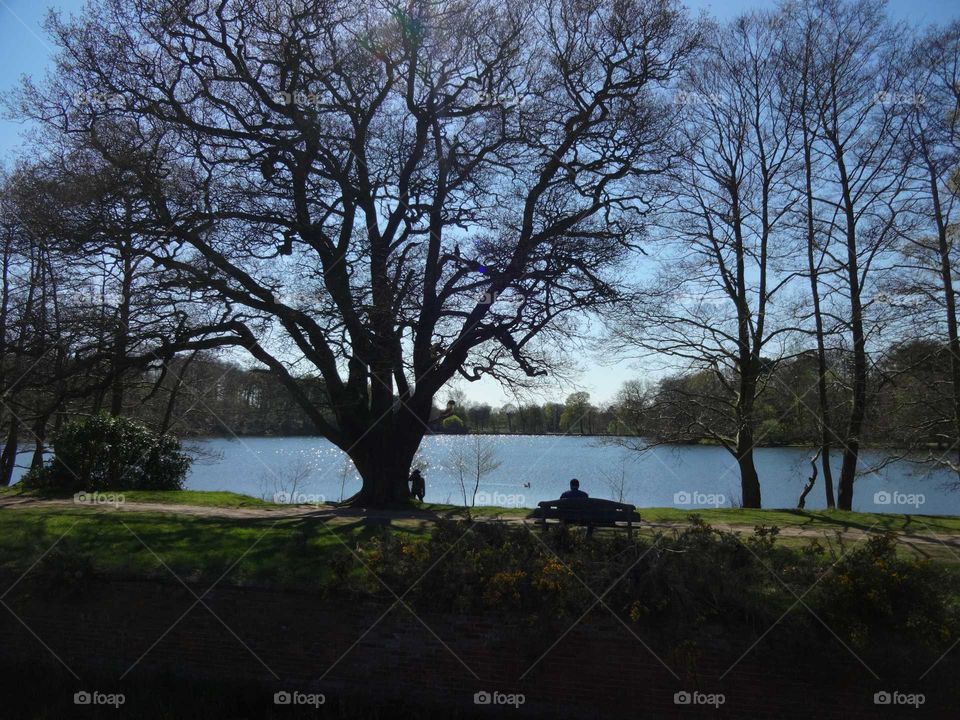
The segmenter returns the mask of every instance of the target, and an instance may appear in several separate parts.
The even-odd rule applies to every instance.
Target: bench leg
[[[593,533],[594,527],[592,523],[588,523],[587,525],[587,529],[586,536],[588,538],[592,537]]]

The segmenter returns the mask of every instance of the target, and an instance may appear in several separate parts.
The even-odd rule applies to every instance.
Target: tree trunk
[[[816,245],[815,237],[812,150],[813,132],[808,123],[809,95],[810,36],[806,37],[803,71],[804,82],[800,117],[802,121],[805,187],[807,249],[808,267],[814,318],[817,350],[818,398],[818,425],[820,444],[819,453],[822,466],[826,503],[828,508],[835,508],[834,485],[830,460],[833,429],[830,418],[826,379],[827,371],[824,330],[819,288],[819,272],[814,251]],[[810,486],[811,490],[816,478],[816,468],[814,464]],[[799,507],[803,507],[805,492]]]
[[[818,394],[818,427],[820,438],[820,453],[827,507],[834,508],[835,504],[832,470],[830,464],[832,425],[830,419],[826,379],[827,367],[823,322],[820,301],[817,264],[814,255],[815,240],[813,212],[812,168],[810,140],[807,135],[806,123],[804,121],[804,148],[807,214],[807,252],[817,349]]]
[[[741,477],[742,507],[747,508],[761,508],[761,494],[758,474],[754,463],[753,444],[753,434],[751,430],[747,430],[738,437],[737,450],[737,459]]]
[[[2,452],[0,455],[0,483],[4,486],[9,486],[11,482],[16,460],[18,442],[19,426],[19,422],[14,415],[10,420],[10,425]]]
[[[761,508],[761,494],[759,480],[754,461],[754,450],[755,442],[753,426],[753,413],[757,379],[759,372],[759,361],[755,358],[745,363],[741,371],[740,394],[737,405],[738,430],[736,444],[736,455],[741,477],[742,506],[746,508]]]
[[[818,460],[816,455],[810,460],[811,468],[811,475],[799,498],[797,508],[803,510],[805,507],[806,498],[815,485],[818,473],[816,461]],[[818,456],[820,451],[818,450]]]
[[[426,430],[415,420],[410,420],[411,425],[401,430],[391,429],[392,423],[383,423],[385,427],[376,429],[368,434],[348,452],[361,478],[362,484],[361,491],[345,502],[351,505],[362,507],[379,507],[405,505],[411,501],[408,481],[414,457]],[[405,422],[408,418],[400,417],[399,422]]]
[[[35,439],[35,447],[33,456],[31,462],[31,470],[39,469],[43,466],[44,458],[44,452],[48,415],[38,419],[34,425],[33,432]]]
[[[866,402],[867,365],[857,250],[855,215],[849,182],[841,149],[837,147],[837,161],[846,219],[847,277],[850,296],[850,323],[853,345],[853,384],[852,401],[844,445],[843,459],[838,491],[838,507],[843,510],[852,510],[853,488],[858,462],[859,449]]]
[[[960,444],[960,340],[956,310],[956,298],[952,282],[952,265],[950,255],[950,244],[947,237],[947,228],[940,199],[936,170],[928,163],[930,177],[931,195],[937,227],[938,251],[944,296],[949,343],[951,377],[953,396],[954,424],[956,435],[954,440]],[[958,456],[957,471],[960,474],[960,456]]]
[[[131,252],[129,238],[123,242],[121,249],[123,264],[123,272],[121,288],[121,295],[119,304],[113,343],[112,371],[113,375],[110,391],[110,414],[116,417],[122,415],[125,379],[124,374],[124,367],[129,339],[129,330],[133,273]]]
[[[188,369],[194,360],[199,355],[199,351],[194,351],[184,360],[178,369],[173,372],[174,378],[173,385],[170,390],[164,413],[159,428],[159,433],[164,434],[169,431],[178,396],[184,384],[184,378]]]

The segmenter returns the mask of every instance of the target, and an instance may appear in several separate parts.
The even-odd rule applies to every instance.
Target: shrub
[[[445,433],[463,433],[466,429],[464,422],[458,415],[453,415],[443,420],[442,424],[442,428]]]
[[[714,529],[693,514],[686,528],[647,538],[628,539],[618,532],[587,539],[583,533],[554,525],[547,533],[495,523],[462,523],[440,520],[429,538],[408,540],[387,532],[358,547],[373,575],[365,576],[366,592],[384,595],[381,580],[390,587],[408,588],[411,578],[420,578],[407,593],[410,605],[418,609],[460,612],[511,611],[518,620],[541,622],[573,621],[603,593],[604,603],[623,619],[663,634],[678,646],[691,647],[712,639],[758,639],[775,626],[780,647],[803,650],[835,638],[883,657],[905,657],[950,645],[960,634],[957,577],[933,564],[897,556],[895,539],[878,535],[839,559],[816,542],[798,550],[779,543],[777,528],[757,527],[750,537]],[[800,597],[808,609],[796,608]]]
[[[192,459],[181,451],[179,440],[169,435],[161,435],[130,419],[100,414],[95,416],[68,421],[56,434],[53,441],[54,457],[40,469],[26,474],[23,483],[26,488],[74,491],[138,490],[177,490],[181,488]]]
[[[958,612],[952,595],[956,592],[955,584],[929,561],[898,557],[896,553],[896,538],[892,535],[878,535],[871,538],[842,557],[818,585],[812,600],[820,607],[825,622],[855,648],[867,646],[875,639],[888,635],[909,636],[917,643],[935,648],[949,646],[955,641],[958,633]]]

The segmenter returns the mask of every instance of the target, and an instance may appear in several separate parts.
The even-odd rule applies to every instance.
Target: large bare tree
[[[383,505],[406,498],[406,475],[430,419],[433,396],[458,372],[472,381],[488,375],[505,381],[546,373],[553,362],[547,341],[576,331],[574,314],[614,301],[616,269],[626,247],[640,236],[649,199],[640,180],[664,167],[668,127],[656,97],[698,43],[698,33],[676,4],[665,0],[357,3],[334,0],[103,0],[76,21],[52,20],[52,31],[60,46],[59,73],[40,90],[27,87],[21,109],[58,135],[120,163],[117,145],[142,149],[134,187],[154,218],[151,262],[175,274],[181,287],[209,293],[232,312],[232,325],[221,337],[242,346],[280,378],[326,437],[350,455],[364,481],[357,502]],[[294,374],[305,364],[321,373],[333,411],[325,413],[305,395]]]
[[[674,417],[676,409],[666,399],[693,392],[703,412],[683,423],[682,438],[699,435],[711,438],[733,453],[739,466],[743,506],[761,507],[761,492],[753,451],[760,438],[755,435],[755,401],[764,388],[769,368],[763,353],[783,354],[779,342],[792,328],[769,322],[770,305],[794,275],[777,271],[777,264],[789,255],[790,244],[782,227],[799,196],[787,181],[798,154],[793,87],[780,81],[784,74],[784,37],[774,15],[744,16],[717,32],[703,58],[688,71],[676,94],[682,128],[677,145],[686,149],[685,159],[665,175],[665,196],[670,198],[659,214],[663,241],[672,240],[658,276],[642,293],[629,320],[618,328],[623,344],[676,359],[693,370],[712,373],[714,382],[675,387],[675,393],[661,393],[653,410]]]
[[[931,28],[915,39],[910,59],[908,76],[903,99],[897,106],[907,122],[901,137],[903,157],[910,164],[911,190],[919,197],[914,209],[915,221],[903,235],[901,264],[898,268],[899,283],[893,289],[912,298],[907,304],[915,312],[905,313],[912,324],[907,336],[927,338],[936,327],[943,329],[949,354],[950,395],[952,399],[952,410],[945,424],[934,418],[930,426],[916,428],[922,437],[933,431],[942,437],[944,424],[951,428],[942,440],[953,446],[954,454],[937,456],[937,461],[947,465],[960,475],[960,459],[955,445],[960,437],[960,336],[954,275],[957,260],[958,208],[960,204],[960,45],[960,23],[955,22],[944,28]],[[940,355],[940,347],[931,350],[936,358]]]
[[[904,98],[903,58],[896,43],[897,29],[887,18],[882,3],[874,0],[811,0],[805,15],[811,24],[803,39],[810,44],[807,71],[815,107],[814,144],[815,161],[821,169],[814,190],[827,237],[822,243],[837,269],[837,293],[844,297],[848,306],[832,315],[849,339],[851,401],[842,440],[843,458],[838,485],[837,506],[850,511],[869,394],[868,386],[870,325],[868,310],[873,278],[884,264],[897,232],[897,222],[906,199],[904,166],[895,152],[904,121],[897,108]]]

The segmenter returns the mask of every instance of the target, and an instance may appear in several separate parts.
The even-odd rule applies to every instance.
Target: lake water
[[[560,436],[482,436],[482,441],[491,445],[501,466],[482,478],[476,504],[533,507],[541,500],[555,498],[568,487],[569,478],[577,477],[591,497],[620,499],[619,480],[623,478],[623,500],[641,507],[730,507],[740,500],[738,467],[731,455],[722,448],[701,446],[663,447],[641,454],[591,438]],[[296,502],[335,501],[353,494],[360,488],[359,479],[345,455],[325,439],[312,437],[270,438],[247,437],[238,439],[208,439],[187,443],[202,450],[191,470],[186,487],[198,490],[227,490],[269,499],[294,493]],[[902,461],[857,478],[853,509],[870,512],[903,512],[939,515],[960,515],[960,493],[943,488],[952,475]],[[761,448],[755,454],[765,508],[793,508],[810,471],[810,450],[798,448]],[[473,443],[472,436],[429,436],[424,439],[419,456],[426,482],[426,502],[463,503],[463,492],[449,461],[459,443]],[[807,499],[807,508],[824,508],[822,477]],[[878,452],[865,452],[864,465],[877,462],[881,456]],[[835,454],[835,479],[839,474],[839,454]]]

